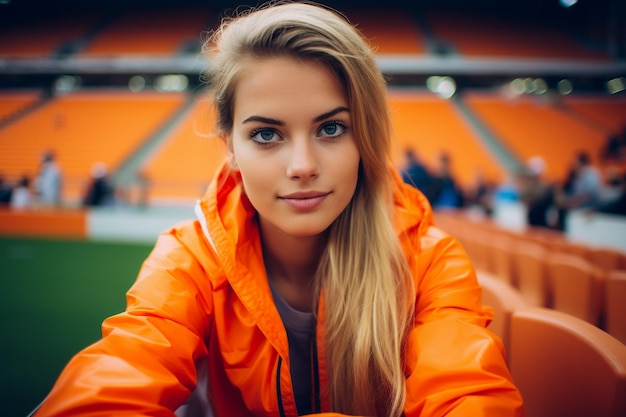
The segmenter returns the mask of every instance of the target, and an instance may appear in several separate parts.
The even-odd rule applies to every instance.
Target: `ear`
[[[235,154],[229,148],[227,155],[228,159],[228,163],[231,170],[235,172],[239,172],[239,169]]]
[[[229,168],[233,171],[239,171],[239,166],[237,163],[237,159],[235,156],[235,152],[233,148],[233,141],[231,136],[227,133],[223,133],[219,135],[219,136],[226,146],[226,156],[228,163]]]
[[[235,156],[232,142],[232,138],[226,133],[222,133],[220,136],[221,140],[225,143],[227,152],[227,157],[229,166],[232,171],[239,171],[238,165]]]

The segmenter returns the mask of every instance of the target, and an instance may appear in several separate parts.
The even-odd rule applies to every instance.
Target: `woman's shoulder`
[[[180,264],[183,265],[194,263],[198,263],[202,265],[204,269],[215,269],[217,261],[214,248],[211,242],[207,239],[200,221],[196,219],[185,219],[174,224],[169,228],[160,233],[156,241],[151,257],[174,259]]]

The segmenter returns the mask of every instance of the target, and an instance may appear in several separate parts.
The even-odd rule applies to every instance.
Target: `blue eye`
[[[251,139],[260,144],[268,144],[276,141],[280,138],[273,129],[264,128],[253,131],[251,135]]]
[[[337,121],[331,121],[323,124],[320,129],[319,135],[327,137],[334,138],[338,137],[345,133],[347,127],[344,123]]]

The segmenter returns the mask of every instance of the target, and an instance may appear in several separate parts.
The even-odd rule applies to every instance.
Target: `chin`
[[[296,237],[313,237],[321,235],[327,232],[331,224],[325,225],[319,225],[315,226],[310,224],[306,224],[308,225],[297,226],[283,229],[286,234]]]

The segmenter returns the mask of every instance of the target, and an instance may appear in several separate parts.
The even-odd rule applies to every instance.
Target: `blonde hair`
[[[323,289],[326,303],[325,344],[334,410],[347,414],[393,416],[401,415],[405,400],[404,343],[412,318],[415,294],[411,277],[393,225],[391,208],[390,139],[391,129],[386,97],[386,83],[374,59],[372,51],[361,35],[342,15],[318,5],[287,2],[280,2],[266,5],[223,21],[220,27],[205,44],[204,50],[210,60],[206,77],[217,112],[217,128],[228,137],[233,127],[233,100],[238,79],[244,67],[255,59],[278,56],[320,62],[333,71],[343,85],[351,112],[352,128],[361,159],[357,189],[349,205],[331,226],[329,241],[318,270],[317,286]]]

